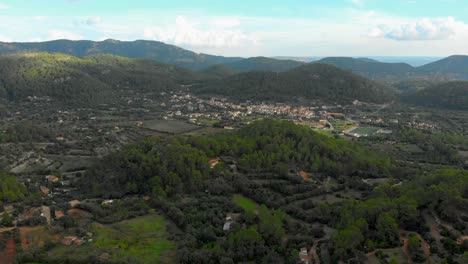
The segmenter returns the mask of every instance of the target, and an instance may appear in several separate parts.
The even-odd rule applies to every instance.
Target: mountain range
[[[362,101],[377,102],[386,102],[394,98],[394,91],[399,91],[407,102],[421,102],[418,98],[426,98],[430,101],[427,93],[433,92],[442,100],[454,103],[456,109],[458,104],[449,94],[444,100],[443,88],[458,95],[465,91],[450,81],[468,80],[468,56],[456,55],[417,67],[404,63],[389,63],[367,58],[329,57],[308,63],[283,57],[275,58],[260,57],[246,58],[217,56],[197,53],[157,41],[119,41],[110,39],[101,42],[60,40],[34,43],[0,43],[0,82],[0,97],[14,100],[30,96],[41,96],[45,95],[75,101],[100,101],[104,98],[109,99],[116,95],[115,91],[121,90],[128,86],[132,89],[171,90],[183,84],[200,83],[196,92],[202,94],[218,94],[240,99],[284,99],[289,97],[314,99],[318,98],[339,102],[348,102],[355,99]]]
[[[62,53],[77,57],[82,57],[99,54],[109,54],[131,58],[141,58],[154,60],[163,63],[171,64],[195,70],[203,69],[216,64],[221,64],[230,63],[241,60],[243,58],[228,57],[200,54],[171,45],[156,41],[139,40],[135,41],[123,41],[108,39],[103,41],[97,42],[84,40],[80,41],[62,40],[57,40],[44,42],[28,43],[10,43],[0,42],[0,54],[7,54],[39,52]]]
[[[414,67],[405,63],[388,63],[366,58],[334,57],[329,57],[310,62],[310,59],[299,61],[291,57],[278,57],[274,58],[258,57],[248,58],[219,56],[197,53],[175,46],[156,41],[139,40],[133,41],[121,41],[109,39],[100,42],[81,40],[83,41],[59,40],[30,43],[12,43],[0,42],[0,54],[8,54],[40,52],[62,53],[77,57],[82,57],[99,54],[109,54],[131,58],[151,59],[161,63],[170,64],[194,70],[204,70],[215,65],[224,65],[236,72],[257,71],[264,71],[283,72],[306,63],[319,63],[330,64],[343,69],[352,71],[365,77],[391,84],[396,83],[403,79],[425,79],[441,81],[458,80],[468,80],[468,56],[458,55],[451,56],[419,67]]]
[[[468,56],[460,55],[455,55],[418,67],[414,67],[405,63],[387,63],[365,58],[333,57],[324,58],[314,63],[324,63],[333,65],[340,68],[348,70],[371,79],[383,82],[389,84],[396,84],[403,80],[413,79],[435,81],[444,82],[442,81],[461,80],[468,80]]]

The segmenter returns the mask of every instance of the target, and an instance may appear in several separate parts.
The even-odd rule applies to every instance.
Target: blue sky
[[[281,0],[220,1],[208,0],[131,0],[0,0],[0,41],[42,41],[63,38],[101,40],[109,38],[124,40],[147,39],[161,41],[199,52],[232,56],[379,56],[445,56],[453,54],[468,54],[468,11],[466,0]]]

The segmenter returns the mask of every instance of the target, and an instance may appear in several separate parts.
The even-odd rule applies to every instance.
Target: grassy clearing
[[[95,231],[97,235],[92,245],[97,248],[110,251],[112,258],[116,260],[124,258],[128,258],[137,263],[165,263],[172,262],[168,254],[175,249],[175,245],[167,239],[165,228],[165,223],[162,217],[155,215],[151,215],[122,222],[111,227],[96,227]]]
[[[345,131],[357,125],[354,123],[338,121],[336,122],[332,122],[332,124],[336,130],[340,132]]]
[[[171,120],[150,120],[144,122],[144,126],[143,127],[148,129],[165,133],[176,134],[178,134],[187,132],[198,129],[201,127],[195,125],[179,121]]]
[[[376,134],[379,129],[380,128],[370,127],[358,127],[349,132],[349,133],[356,134],[360,136],[372,136]]]
[[[245,210],[247,212],[252,213],[256,213],[259,205],[250,199],[241,195],[235,195],[234,198],[234,203]]]
[[[175,263],[174,256],[176,247],[174,243],[168,240],[166,232],[166,224],[163,217],[153,214],[106,226],[102,225],[96,225],[91,229],[95,235],[92,242],[79,246],[74,245],[72,246],[58,245],[47,252],[47,261],[53,263],[86,263],[97,258],[103,253],[109,253],[111,261],[127,261],[127,263]]]
[[[334,136],[331,130],[327,130],[312,128],[313,131],[320,134],[330,137],[334,137]]]

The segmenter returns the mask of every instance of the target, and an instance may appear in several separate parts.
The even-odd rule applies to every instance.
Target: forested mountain
[[[141,58],[154,60],[163,63],[171,64],[191,69],[202,69],[217,64],[222,64],[234,62],[243,58],[232,58],[203,54],[199,54],[171,45],[156,41],[136,40],[138,41],[121,41],[109,39],[100,42],[86,41],[57,40],[44,42],[30,43],[5,43],[0,42],[0,54],[10,54],[26,52],[43,52],[62,53],[78,57],[82,57],[99,54],[109,54],[132,58]]]
[[[82,58],[62,54],[40,53],[29,53],[25,54],[0,56],[0,96],[9,100],[15,100],[24,98],[28,96],[48,96],[70,102],[86,103],[101,102],[115,98],[117,91],[135,89],[157,92],[177,88],[180,84],[189,83],[198,78],[198,75],[190,71],[174,66],[157,63],[151,60],[131,59],[109,55],[98,55]]]
[[[429,64],[418,67],[418,71],[422,73],[433,74],[452,74],[455,78],[460,79],[464,79],[464,80],[468,79],[468,56],[462,55],[454,55],[435,62],[429,63]]]
[[[194,70],[202,70],[218,64],[223,64],[236,71],[265,71],[282,72],[300,66],[303,62],[295,60],[290,60],[285,57],[280,59],[261,57],[255,57],[246,59],[238,57],[228,57],[200,54],[171,45],[156,41],[139,40],[133,41],[121,41],[109,39],[99,42],[83,40],[79,41],[63,40],[57,40],[44,42],[24,43],[12,43],[0,42],[0,54],[11,54],[29,52],[43,52],[62,53],[78,57],[82,57],[99,54],[109,54],[132,58],[141,58],[154,60],[163,63],[171,64]],[[333,65],[346,70],[350,70],[356,73],[372,79],[381,80],[388,82],[393,82],[395,78],[407,78],[415,76],[429,78],[435,78],[439,80],[468,79],[468,56],[459,55],[450,57],[419,67],[413,67],[405,63],[387,63],[365,58],[333,57],[326,58],[311,63],[324,63]]]
[[[405,80],[427,81],[436,82],[458,80],[464,80],[468,79],[468,56],[452,56],[447,58],[418,67],[414,67],[405,63],[390,63],[380,62],[376,60],[365,58],[337,57],[328,57],[312,63],[323,63],[333,65],[342,69],[349,70],[355,73],[371,79],[397,86],[399,81]]]
[[[417,70],[408,64],[404,63],[388,63],[380,62],[375,60],[364,58],[337,57],[329,57],[319,60],[317,63],[331,64],[339,68],[349,70],[353,72],[370,78],[374,78],[383,77],[386,75],[401,75],[403,76],[416,71]]]
[[[200,72],[205,75],[210,76],[213,78],[217,78],[219,79],[237,74],[239,72],[225,65],[219,64],[218,64],[205,69],[201,71]]]
[[[298,61],[290,60],[282,60],[264,57],[254,57],[230,63],[224,65],[238,72],[257,71],[283,72],[295,68],[304,64],[304,63]]]
[[[207,82],[198,88],[193,92],[201,94],[216,94],[231,97],[236,99],[253,100],[292,100],[293,98],[322,99],[328,101],[349,103],[355,100],[380,103],[391,101],[394,97],[393,92],[388,88],[347,71],[342,70],[333,66],[324,64],[308,64],[293,69],[286,72],[279,73],[267,72],[251,72],[238,74],[218,81]]]
[[[428,88],[420,90],[410,94],[403,97],[403,101],[408,103],[426,106],[431,107],[436,107],[452,109],[468,110],[468,82],[464,81],[458,81],[454,82],[450,82],[437,84]]]

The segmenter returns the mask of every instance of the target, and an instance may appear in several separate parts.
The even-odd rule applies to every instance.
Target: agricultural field
[[[145,121],[143,127],[147,129],[165,133],[172,134],[179,134],[188,132],[199,129],[200,127],[196,125],[191,124],[179,121],[171,120],[152,120],[148,121]]]
[[[102,261],[108,261],[125,260],[131,263],[174,263],[175,244],[168,240],[166,230],[166,221],[160,216],[155,214],[152,214],[140,217],[110,225],[102,225],[96,224],[91,229],[95,236],[92,241],[80,246],[70,246],[60,245],[55,247],[48,252],[48,259],[52,261],[57,260],[61,260],[69,258],[74,260],[85,261],[92,259],[98,259]]]
[[[352,135],[358,137],[363,137],[372,136],[376,134],[380,129],[381,128],[369,127],[358,127],[347,132],[348,135]]]
[[[97,236],[91,246],[106,251],[110,254],[111,258],[115,260],[125,258],[130,259],[136,263],[168,263],[172,261],[169,253],[176,248],[166,237],[165,222],[162,217],[155,215],[150,215],[138,218],[119,223],[110,227],[96,226],[95,229]],[[117,248],[121,250],[116,251]]]

